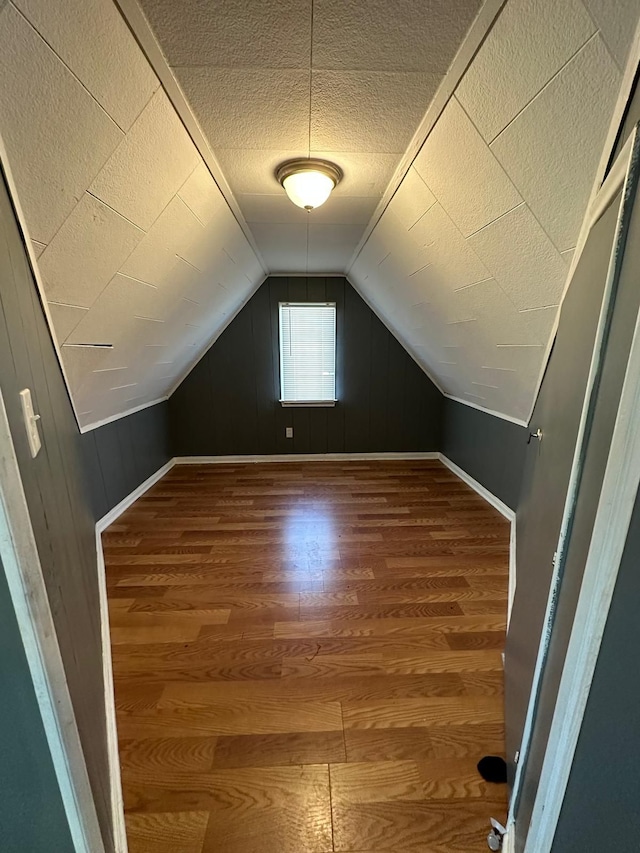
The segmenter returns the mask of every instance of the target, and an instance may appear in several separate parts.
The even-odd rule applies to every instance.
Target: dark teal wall
[[[524,427],[449,399],[445,399],[442,451],[448,458],[480,483],[509,507],[516,510],[519,501],[528,434],[528,430]]]
[[[410,356],[343,277],[269,277],[171,397],[170,414],[174,455],[219,455],[348,452],[435,451],[440,450],[443,397]],[[337,405],[333,408],[283,408],[279,401],[278,304],[282,301],[308,301],[335,301],[337,308]],[[285,427],[293,426],[294,439],[285,439]]]
[[[173,455],[170,447],[169,432],[169,407],[167,401],[137,412],[85,433],[81,437],[85,468],[93,515],[97,521],[130,494],[142,483],[166,464]]]
[[[111,848],[109,783],[102,664],[99,598],[96,558],[95,521],[89,505],[80,436],[18,225],[4,182],[0,181],[0,382],[57,635],[97,809],[107,848]],[[35,409],[41,416],[42,449],[36,459],[31,458],[21,413],[19,391],[30,387]],[[0,739],[13,739],[13,732],[2,724]],[[47,777],[33,780],[35,788],[50,781]]]
[[[38,853],[48,851],[59,853],[73,853],[73,847],[42,722],[3,567],[0,561],[0,718],[2,729],[0,737],[0,849],[5,853]]]
[[[605,850],[636,851],[640,836],[640,801],[638,797],[638,782],[640,771],[640,686],[637,675],[640,638],[640,495],[636,502],[605,631],[552,851],[556,853],[601,853]]]
[[[107,851],[112,850],[109,780],[102,672],[102,649],[94,522],[169,459],[166,424],[167,406],[158,405],[81,437],[75,419],[19,229],[4,181],[0,174],[0,384],[20,470],[64,666]],[[3,680],[0,684],[0,702],[13,704],[12,691],[22,689],[15,699],[25,731],[20,738],[11,722],[13,711],[0,714],[0,751],[5,758],[0,771],[0,812],[7,818],[0,826],[0,850],[5,851],[7,840],[19,825],[33,824],[33,842],[12,849],[35,853],[65,850],[63,837],[56,847],[56,819],[51,811],[51,838],[38,847],[36,833],[49,813],[42,804],[50,803],[53,810],[59,796],[56,780],[50,773],[48,751],[42,749],[38,707],[34,695],[19,686],[21,641],[5,600],[1,603],[3,644],[0,650]],[[19,390],[31,388],[35,409],[41,416],[42,449],[36,459],[30,457],[19,401]],[[14,793],[8,769],[23,765],[28,771],[33,798],[22,800],[14,815],[3,807],[21,794],[19,773]],[[41,763],[33,761],[41,752]]]

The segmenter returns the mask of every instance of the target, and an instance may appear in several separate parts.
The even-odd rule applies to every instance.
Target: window
[[[279,309],[280,345],[280,367],[281,401],[283,405],[335,405],[336,321],[336,303],[280,303]]]

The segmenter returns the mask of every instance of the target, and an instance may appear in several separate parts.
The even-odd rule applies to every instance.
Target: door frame
[[[563,671],[524,853],[548,853],[551,849],[586,705],[640,480],[640,437],[634,437],[634,424],[640,416],[640,313],[637,319],[584,575]],[[596,384],[605,354],[604,340],[615,298],[615,288],[622,261],[613,243],[578,433],[548,598],[543,629],[539,646],[510,806],[508,829],[512,836],[530,748],[539,695],[553,627],[559,589],[568,546],[567,537],[575,509],[584,461],[584,451],[596,396]],[[572,269],[576,267],[590,231],[621,189],[623,193],[616,226],[616,240],[627,224],[637,187],[640,152],[640,135],[636,129],[626,143],[590,207]]]
[[[612,114],[607,135],[594,180],[593,186],[560,302],[562,306],[591,229],[606,208],[624,180],[630,149],[626,144],[615,162],[611,163],[620,132],[623,126],[627,108],[632,99],[637,78],[640,74],[640,18],[636,27],[623,73],[619,92]],[[523,773],[531,741],[537,696],[548,649],[551,614],[557,588],[557,560],[554,556],[554,568],[539,645],[517,763],[514,782],[510,797],[505,846],[509,848],[514,839],[515,814],[524,779]],[[538,379],[530,413],[526,423],[530,423],[559,325],[560,311],[558,312]],[[563,516],[563,531],[567,515],[570,510],[568,496]]]
[[[3,397],[0,389],[0,553],[22,641],[74,848],[77,853],[105,853],[94,800],[46,588],[41,565]]]
[[[640,431],[637,427],[640,417],[640,309],[637,316],[618,409],[579,597],[561,679],[524,853],[544,853],[551,850],[566,790],[624,550],[640,482]],[[638,174],[640,167],[640,134],[637,127],[629,141],[629,171],[625,177],[619,224],[626,226],[639,189]],[[619,273],[623,260],[615,254],[615,245],[610,267],[610,278]],[[640,200],[635,205],[640,210]]]

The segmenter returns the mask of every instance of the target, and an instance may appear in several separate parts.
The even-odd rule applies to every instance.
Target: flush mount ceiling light
[[[343,176],[342,170],[336,165],[327,161],[309,158],[303,158],[286,161],[276,169],[276,178],[283,187],[290,200],[296,205],[310,212],[324,203]]]

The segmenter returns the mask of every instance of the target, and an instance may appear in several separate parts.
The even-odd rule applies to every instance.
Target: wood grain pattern
[[[509,538],[508,523],[438,462],[328,462],[176,467],[104,534],[122,770],[130,853],[334,853],[410,853],[473,853],[485,850],[489,816],[506,817],[506,789],[483,782],[475,768],[480,756],[503,753],[502,652],[505,636]]]

